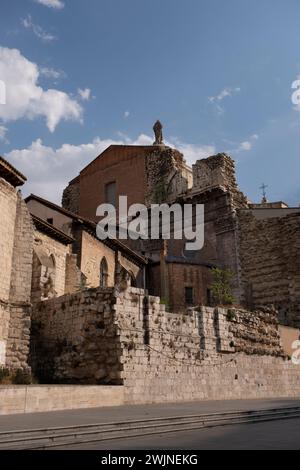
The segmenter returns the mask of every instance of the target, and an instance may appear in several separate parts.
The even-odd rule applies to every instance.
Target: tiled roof
[[[6,160],[2,157],[0,155],[0,177],[1,177],[7,181],[15,187],[22,186],[27,180],[27,178]]]

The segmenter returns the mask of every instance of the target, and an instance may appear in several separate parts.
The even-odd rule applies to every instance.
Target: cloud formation
[[[252,134],[247,140],[239,142],[235,142],[226,140],[223,141],[230,145],[230,149],[226,150],[227,153],[232,154],[238,154],[242,152],[249,151],[253,148],[253,146],[258,139],[259,139],[259,135],[257,134]]]
[[[57,125],[63,120],[82,121],[83,110],[80,104],[68,94],[62,91],[55,89],[43,89],[39,84],[40,69],[35,63],[31,62],[22,55],[19,50],[0,47],[0,77],[6,85],[6,105],[0,106],[0,120],[4,123],[11,121],[15,121],[22,118],[33,119],[40,117],[44,117],[48,128],[50,132],[54,132]]]
[[[52,68],[44,67],[42,67],[38,70],[40,71],[40,75],[46,77],[44,78],[58,80],[66,77],[66,73],[61,70],[56,70]]]
[[[60,9],[64,8],[64,3],[60,0],[35,0],[35,2],[48,7],[55,9]]]
[[[0,141],[7,142],[6,136],[8,129],[4,126],[0,125]]]
[[[220,104],[225,98],[230,97],[240,92],[241,91],[240,87],[230,88],[232,87],[227,87],[222,90],[215,96],[210,96],[208,99],[209,102],[215,105],[218,114],[220,114],[220,115],[224,113],[224,109]]]
[[[36,37],[40,39],[44,42],[51,42],[57,39],[56,36],[53,35],[45,31],[41,26],[34,23],[30,14],[26,18],[22,19],[21,18],[21,23],[24,27],[26,29],[31,30]]]
[[[91,98],[91,90],[88,88],[83,89],[79,88],[78,91],[78,93],[80,97],[83,101],[89,101]]]

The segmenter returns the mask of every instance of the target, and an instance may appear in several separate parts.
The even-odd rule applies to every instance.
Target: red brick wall
[[[185,287],[193,287],[194,291],[194,306],[207,305],[207,291],[211,283],[211,272],[209,268],[202,266],[174,263],[168,263],[169,283],[169,302],[171,311],[177,312],[184,311],[188,307],[185,303]]]
[[[129,205],[136,203],[144,203],[146,187],[145,162],[146,153],[153,147],[125,146],[111,146],[101,156],[96,159],[81,172],[80,177],[80,214],[91,219],[96,220],[96,210],[99,205],[105,202],[105,185],[112,182],[116,182],[116,195],[118,200],[119,195],[127,195]]]

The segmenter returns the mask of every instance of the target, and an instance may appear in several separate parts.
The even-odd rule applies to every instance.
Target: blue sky
[[[56,201],[60,200],[62,188],[84,166],[110,143],[152,143],[152,125],[158,117],[163,123],[166,141],[183,151],[190,164],[198,158],[222,151],[228,151],[236,161],[239,186],[253,201],[262,198],[259,188],[263,181],[270,186],[267,191],[270,200],[285,200],[292,205],[300,204],[300,108],[291,103],[291,85],[300,75],[299,28],[300,4],[298,0],[22,0],[1,0],[0,31],[0,79],[7,84],[7,104],[0,106],[0,152],[28,176],[29,182],[23,193],[34,192]]]

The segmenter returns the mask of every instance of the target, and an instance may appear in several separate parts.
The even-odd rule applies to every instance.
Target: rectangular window
[[[47,222],[48,224],[53,225],[53,218],[47,218]]]
[[[186,287],[185,290],[185,303],[188,305],[193,305],[194,303],[194,291],[193,287]]]
[[[112,182],[105,185],[105,202],[111,204],[115,207],[116,207],[116,183],[114,182]]]
[[[207,289],[207,305],[210,306],[212,305],[212,293],[210,289]]]

